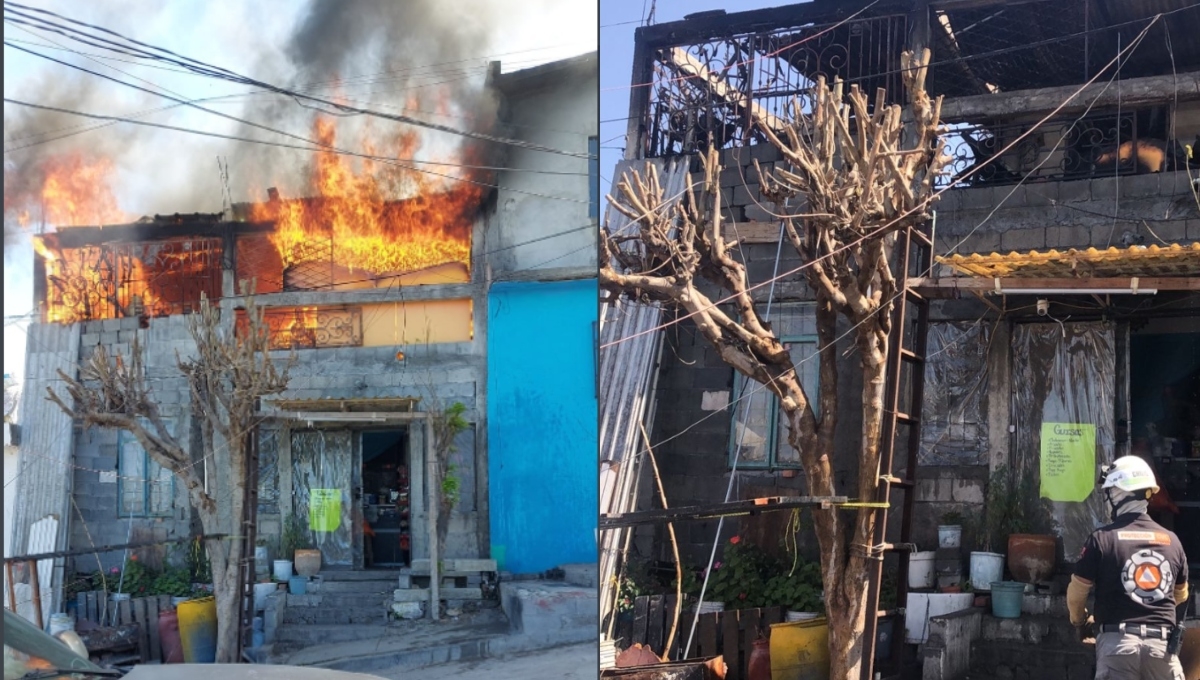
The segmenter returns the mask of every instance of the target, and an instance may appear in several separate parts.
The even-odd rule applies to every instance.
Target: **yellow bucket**
[[[185,663],[214,663],[216,655],[217,637],[217,624],[215,598],[209,597],[183,602],[177,608],[179,630]]]
[[[824,617],[812,620],[775,624],[770,627],[770,653],[772,680],[829,680],[830,666],[828,651],[828,622]]]

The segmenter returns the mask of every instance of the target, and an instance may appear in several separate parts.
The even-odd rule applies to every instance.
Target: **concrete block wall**
[[[966,518],[982,518],[987,491],[988,466],[951,466],[923,467],[918,470],[913,509],[912,528],[914,541],[920,550],[936,550],[938,545],[938,525],[944,524],[943,518],[947,513],[956,512]],[[978,547],[971,543],[970,527],[964,527],[963,555]],[[893,522],[900,513],[894,513]]]
[[[774,205],[762,198],[760,191],[760,179],[753,162],[758,161],[763,171],[768,172],[783,159],[782,154],[770,144],[758,144],[747,147],[726,149],[720,152],[721,172],[719,179],[722,197],[723,217],[734,222],[755,221],[774,221],[773,213],[778,213]],[[702,187],[704,177],[698,157],[693,157],[691,179],[698,192]]]
[[[69,520],[69,549],[77,549],[139,541],[187,537],[190,529],[190,506],[182,484],[175,483],[174,507],[170,516],[142,518],[119,517],[119,488],[130,480],[118,480],[118,431],[106,428],[91,428],[77,433],[75,439],[72,476],[73,513]],[[146,376],[164,415],[175,422],[176,434],[189,441],[188,386],[178,369],[175,351],[187,352],[194,349],[184,316],[149,319],[149,328],[142,329],[138,318],[109,319],[85,322],[81,330],[79,356],[81,362],[90,359],[99,344],[110,354],[128,356],[135,335],[145,351]],[[87,572],[119,566],[125,557],[123,551],[73,558],[73,566],[77,571]],[[158,549],[158,557],[177,558],[178,550]]]
[[[1200,213],[1186,173],[1181,171],[1056,182],[1029,183],[1021,186],[984,186],[946,191],[938,203],[937,242],[939,255],[951,252],[963,254],[1057,249],[1122,247],[1122,238],[1127,232],[1144,246],[1200,241]]]

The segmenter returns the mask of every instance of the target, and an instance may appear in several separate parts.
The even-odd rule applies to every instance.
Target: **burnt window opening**
[[[1160,172],[1172,172],[1200,166],[1194,159],[1189,161],[1186,149],[1200,142],[1200,130],[1178,128],[1172,123],[1176,116],[1168,104],[1133,109],[1096,111],[1085,116],[1065,115],[1048,120],[1026,137],[1037,121],[1002,121],[966,124],[949,124],[950,131],[942,138],[951,159],[949,172],[938,180],[941,187],[958,180],[958,187],[1015,184],[1022,181],[1029,182],[1071,180]]]
[[[311,349],[343,347],[359,347],[363,345],[362,311],[359,307],[323,306],[299,306],[266,308],[262,312],[264,325],[269,338],[270,350]],[[250,330],[249,316],[240,308],[237,312],[236,325],[237,331],[243,338]]]
[[[213,238],[181,238],[147,241],[103,243],[62,248],[60,233],[35,237],[39,277],[39,298],[44,322],[76,323],[84,321],[117,318],[149,318],[192,313],[198,310],[203,297],[216,301],[221,297],[223,263],[222,240]]]

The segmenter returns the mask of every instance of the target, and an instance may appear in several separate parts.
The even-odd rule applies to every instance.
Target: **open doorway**
[[[1132,333],[1130,344],[1130,397],[1132,452],[1152,462],[1160,485],[1166,493],[1152,502],[1151,514],[1156,520],[1177,533],[1192,564],[1200,563],[1200,333],[1190,332],[1158,333]]]
[[[361,448],[362,452],[363,554],[363,568],[393,568],[410,566],[412,541],[409,445],[407,428],[382,431],[367,431],[362,433]]]

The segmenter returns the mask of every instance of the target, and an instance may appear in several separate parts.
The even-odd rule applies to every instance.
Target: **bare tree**
[[[811,114],[796,103],[792,118],[782,133],[760,124],[769,142],[780,150],[792,169],[758,170],[763,196],[779,205],[799,196],[808,206],[805,214],[781,218],[787,238],[805,264],[804,277],[815,296],[819,346],[819,419],[800,381],[790,354],[759,311],[747,273],[722,225],[719,157],[715,149],[702,156],[704,180],[699,194],[690,187],[681,203],[666,201],[655,170],[622,178],[612,205],[635,223],[636,234],[604,233],[601,284],[611,293],[671,302],[688,315],[725,362],[778,397],[789,428],[788,444],[798,452],[811,494],[822,496],[847,495],[873,500],[880,485],[880,451],[886,363],[897,284],[890,264],[890,247],[897,233],[928,220],[934,180],[948,162],[938,141],[940,100],[931,101],[924,89],[928,51],[918,57],[906,52],[902,59],[908,96],[907,111],[888,103],[881,89],[872,106],[868,96],[852,85],[845,97],[843,83],[819,80],[812,92]],[[862,633],[866,612],[868,565],[880,556],[871,546],[875,509],[841,510],[835,508],[814,510],[830,635],[832,678],[859,678],[863,657]],[[853,453],[835,450],[834,439],[839,414],[837,332],[839,314],[850,323],[862,378],[862,445]],[[849,493],[839,494],[834,481],[835,459],[853,454],[858,474]],[[714,287],[727,296],[725,306],[705,292]]]
[[[232,323],[222,325],[218,306],[202,298],[199,312],[188,318],[188,326],[196,347],[193,357],[177,357],[177,365],[189,384],[193,414],[199,420],[206,471],[215,471],[214,456],[220,446],[226,453],[228,488],[198,471],[190,454],[186,436],[171,432],[146,377],[144,351],[136,337],[127,356],[109,356],[102,346],[81,367],[79,380],[58,372],[65,385],[66,397],[47,387],[48,397],[81,425],[121,429],[132,433],[155,462],[173,472],[183,484],[206,535],[232,534],[225,539],[207,539],[204,544],[211,564],[218,622],[217,663],[235,663],[240,614],[239,564],[243,558],[241,535],[249,439],[259,421],[259,398],[285,391],[294,355],[281,367],[271,360],[268,332],[251,295],[245,293],[244,304],[247,322],[240,330]]]

